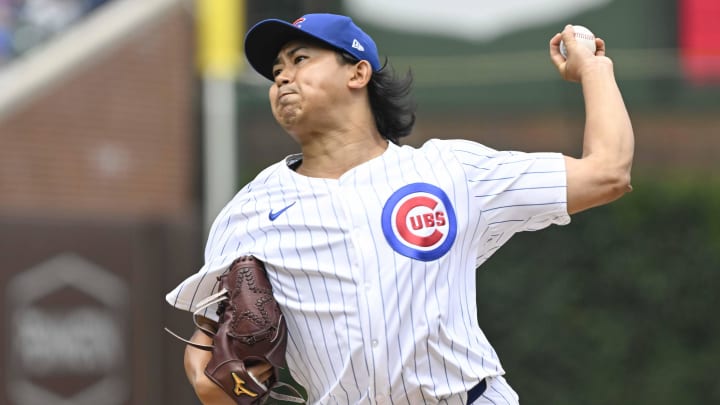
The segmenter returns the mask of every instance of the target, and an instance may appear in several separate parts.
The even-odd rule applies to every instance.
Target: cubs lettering
[[[443,256],[449,250],[453,243],[457,229],[454,211],[449,199],[442,189],[426,183],[414,183],[397,190],[388,200],[383,208],[382,221],[383,231],[387,241],[394,250],[405,256],[424,261],[431,261]]]

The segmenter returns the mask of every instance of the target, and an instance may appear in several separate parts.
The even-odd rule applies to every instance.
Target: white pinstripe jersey
[[[499,152],[474,142],[459,140],[430,140],[420,148],[390,144],[385,153],[348,171],[338,179],[309,178],[298,174],[287,167],[293,156],[266,169],[240,191],[218,216],[209,234],[203,267],[166,296],[169,303],[186,311],[216,288],[215,276],[223,272],[236,257],[250,253],[265,262],[278,301],[287,319],[289,334],[287,358],[292,375],[308,390],[310,403],[336,404],[375,403],[411,404],[426,403],[464,404],[467,391],[485,377],[505,373],[495,352],[477,323],[475,270],[517,231],[535,230],[570,221],[566,207],[566,175],[563,155],[554,153]]]

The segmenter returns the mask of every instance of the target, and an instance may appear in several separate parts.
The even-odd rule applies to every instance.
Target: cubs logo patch
[[[457,219],[450,200],[442,189],[427,183],[413,183],[396,190],[385,203],[382,213],[382,227],[385,238],[391,247],[397,252],[407,257],[424,261],[430,261],[438,259],[448,252],[455,240],[457,229]]]

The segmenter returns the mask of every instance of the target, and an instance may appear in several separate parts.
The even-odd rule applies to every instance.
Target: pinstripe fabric
[[[519,398],[516,392],[510,387],[502,376],[497,376],[488,378],[488,386],[484,393],[477,400],[472,403],[472,405],[519,405]]]
[[[336,180],[304,177],[289,169],[286,160],[269,167],[243,188],[218,216],[209,235],[203,267],[166,296],[169,303],[185,311],[216,288],[215,278],[238,256],[251,253],[266,263],[276,297],[287,317],[289,336],[287,359],[294,378],[308,389],[311,403],[334,404],[465,404],[466,392],[483,378],[505,374],[498,357],[477,323],[475,270],[515,233],[570,222],[566,210],[566,179],[563,155],[550,153],[499,152],[468,140],[430,140],[419,149],[391,144],[383,155],[355,167]],[[384,206],[407,184],[421,184],[445,194],[454,213],[456,237],[438,259],[414,259],[395,250],[381,224]],[[288,208],[272,221],[268,214]]]

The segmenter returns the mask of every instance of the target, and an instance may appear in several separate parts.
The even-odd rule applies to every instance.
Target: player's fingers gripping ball
[[[594,55],[597,49],[596,46],[595,35],[587,28],[583,26],[579,25],[573,25],[574,37],[577,43],[591,51]],[[559,45],[560,52],[565,59],[567,59],[567,47],[562,39]]]

